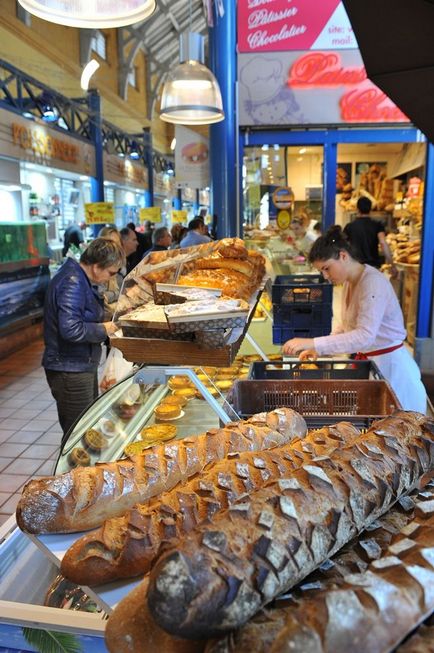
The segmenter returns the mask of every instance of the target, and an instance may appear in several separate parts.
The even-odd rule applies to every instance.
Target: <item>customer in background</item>
[[[136,232],[128,227],[125,227],[120,230],[120,235],[123,249],[125,253],[126,259],[126,274],[128,274],[135,266],[134,256],[137,250],[138,246],[138,241],[137,237]]]
[[[66,256],[71,245],[75,246],[78,250],[82,243],[84,243],[84,237],[82,232],[86,228],[86,224],[82,223],[79,225],[75,223],[71,223],[65,230],[64,235],[64,245],[62,251],[62,256],[65,257]]]
[[[307,256],[315,240],[315,236],[307,231],[307,228],[303,219],[299,218],[295,218],[291,221],[290,228],[294,235],[294,247],[303,255]]]
[[[145,251],[145,256],[151,252],[168,250],[172,242],[172,237],[170,231],[165,227],[160,227],[154,231],[152,236],[153,244],[151,248],[146,252]]]
[[[125,226],[135,232],[138,242],[138,246],[135,253],[131,254],[130,257],[134,267],[138,264],[143,257],[144,253],[150,248],[148,235],[143,232],[139,231],[136,227],[135,223],[130,222]]]
[[[68,258],[50,282],[46,296],[44,312],[44,335],[45,349],[42,362],[51,391],[57,405],[59,421],[63,431],[62,446],[70,428],[81,414],[98,396],[97,370],[101,354],[101,344],[117,329],[113,322],[103,322],[104,306],[97,286],[116,274],[125,261],[123,250],[114,242],[100,237],[91,242],[81,256],[79,262],[72,258]]]
[[[114,314],[122,285],[123,279],[126,273],[126,268],[124,267],[119,269],[117,274],[111,276],[109,280],[100,285],[100,291],[104,299],[105,319],[111,319]],[[115,226],[106,226],[101,229],[97,236],[115,242],[123,250],[122,243],[120,234],[118,230]]]
[[[359,214],[354,220],[345,226],[344,231],[359,261],[380,269],[382,263],[379,251],[380,246],[387,263],[392,265],[391,272],[394,277],[397,273],[392,258],[391,252],[385,238],[385,229],[384,225],[381,221],[372,219],[370,215],[372,207],[372,203],[370,199],[366,197],[360,197],[357,203],[357,207]]]
[[[188,232],[187,228],[183,225],[179,223],[175,223],[171,229],[172,243],[169,249],[176,249],[180,247],[180,243],[182,239],[186,236]]]
[[[155,228],[155,224],[151,221],[149,220],[145,220],[144,225],[144,229],[143,234],[145,238],[145,239],[144,243],[145,247],[144,251],[146,251],[152,247],[152,234]]]
[[[358,352],[356,358],[373,360],[385,378],[390,384],[402,406],[406,410],[413,410],[426,413],[426,392],[421,380],[420,370],[403,343],[406,336],[402,312],[397,297],[389,280],[378,270],[371,266],[360,262],[353,251],[351,245],[339,226],[334,226],[314,243],[310,252],[309,261],[326,279],[337,285],[343,283],[341,326],[334,329],[331,335],[312,338],[294,338],[283,344],[283,354],[288,355],[300,354],[300,359],[316,359],[318,355],[333,355]]]
[[[206,243],[211,241],[211,239],[207,234],[207,229],[202,218],[196,217],[190,221],[188,225],[188,232],[186,236],[182,239],[180,243],[180,247],[183,248],[194,246]]]

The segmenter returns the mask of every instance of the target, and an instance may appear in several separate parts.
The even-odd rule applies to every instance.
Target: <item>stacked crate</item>
[[[281,275],[276,277],[272,287],[273,317],[273,344],[281,344],[294,337],[316,337],[331,333],[332,309],[332,285],[326,282],[321,275]]]

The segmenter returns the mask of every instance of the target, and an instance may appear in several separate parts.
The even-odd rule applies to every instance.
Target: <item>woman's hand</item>
[[[318,357],[318,355],[315,349],[307,349],[303,351],[299,354],[299,359],[303,361],[307,360],[312,361],[316,361]]]
[[[114,322],[110,321],[108,322],[104,322],[103,325],[105,329],[108,336],[111,335],[113,335],[118,329],[118,327]]]
[[[313,338],[294,338],[284,343],[282,350],[284,354],[289,356],[293,356],[302,351],[305,350],[315,351]]]

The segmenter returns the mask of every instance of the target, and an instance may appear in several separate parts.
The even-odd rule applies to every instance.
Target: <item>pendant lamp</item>
[[[156,0],[18,0],[22,7],[30,13],[42,19],[59,24],[79,28],[112,28],[125,26],[142,21],[150,16],[156,8]]]
[[[164,121],[177,124],[194,125],[215,123],[224,120],[224,115],[220,88],[214,75],[204,64],[204,41],[203,36],[197,33],[188,32],[182,34],[180,38],[180,62],[173,71],[169,73],[164,85],[161,99],[160,118]]]

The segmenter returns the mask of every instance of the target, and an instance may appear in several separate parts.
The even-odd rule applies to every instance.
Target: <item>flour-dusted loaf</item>
[[[346,546],[320,569],[314,572],[286,598],[277,600],[275,604],[263,609],[240,629],[231,633],[222,640],[207,643],[206,653],[340,653],[384,653],[393,649],[434,607],[434,486],[405,497],[354,542]]]
[[[296,437],[303,437],[307,430],[306,423],[301,416],[290,409],[283,408],[267,413],[262,413],[244,422],[232,423],[221,429],[214,429],[200,435],[169,442],[127,459],[112,463],[104,463],[91,467],[79,467],[57,477],[48,477],[31,481],[25,485],[17,509],[17,522],[21,529],[30,533],[73,532],[90,529],[100,525],[106,519],[119,516],[138,502],[144,502],[186,480],[204,468],[209,462],[218,460],[234,452],[260,450],[282,444]]]
[[[105,642],[109,653],[201,653],[207,642],[182,639],[171,636],[157,625],[150,615],[146,603],[146,594],[148,586],[148,578],[146,578],[117,604],[107,623],[105,631]]]
[[[353,441],[361,434],[353,425],[343,422],[336,425],[309,432],[305,438],[296,440],[268,451],[237,453],[207,466],[200,475],[162,495],[147,504],[139,504],[120,517],[106,521],[101,528],[85,535],[77,540],[66,553],[61,563],[61,573],[76,584],[93,585],[147,573],[161,545],[171,539],[183,536],[205,519],[213,519],[214,515],[239,499],[271,481],[288,476],[292,470],[312,462],[315,457],[330,453],[335,449]]]
[[[396,499],[413,488],[421,476],[434,466],[434,422],[419,413],[399,411],[393,415],[377,422],[354,443],[333,451],[331,456],[320,456],[287,477],[271,484],[234,503],[229,509],[218,514],[211,523],[202,524],[173,546],[164,551],[151,571],[148,598],[149,609],[159,625],[174,635],[195,638],[222,634],[242,625],[268,602],[300,581],[352,538],[390,508]]]

